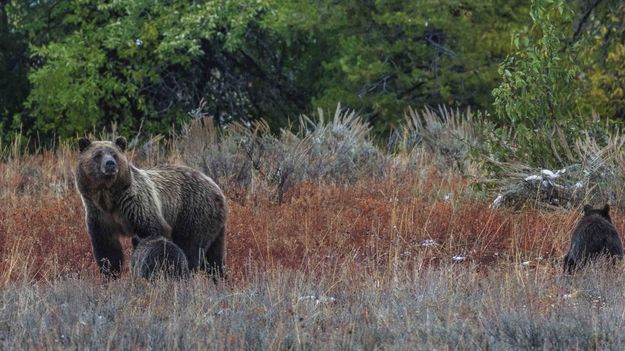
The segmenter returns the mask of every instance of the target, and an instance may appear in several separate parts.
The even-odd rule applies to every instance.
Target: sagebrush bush
[[[216,129],[211,117],[201,116],[190,123],[184,130],[178,142],[181,154],[186,163],[203,171],[219,182],[241,186],[247,189],[254,187],[258,182],[263,182],[273,188],[273,196],[281,202],[284,193],[294,184],[304,181],[326,181],[342,183],[352,182],[364,176],[379,176],[383,174],[386,159],[380,149],[376,147],[371,139],[371,128],[354,111],[342,110],[339,105],[333,117],[327,120],[324,112],[320,109],[315,117],[301,116],[299,120],[299,128],[295,131],[283,128],[277,135],[272,134],[267,123],[263,119],[247,125],[238,122],[232,123],[220,130]]]
[[[299,131],[295,134],[284,131],[287,140],[298,140],[310,145],[305,166],[306,170],[305,179],[312,180],[326,179],[336,182],[352,182],[364,176],[379,176],[383,174],[385,159],[380,149],[374,145],[370,126],[359,116],[353,111],[341,109],[339,104],[332,118],[325,117],[323,110],[319,109],[316,118],[305,116],[300,116]]]
[[[589,203],[598,206],[608,203],[625,210],[625,158],[622,153],[622,148],[625,144],[625,136],[617,132],[609,136],[604,144],[597,142],[595,138],[587,134],[584,138],[578,139],[568,151],[570,163],[558,170],[552,170],[530,166],[522,162],[501,163],[497,165],[501,170],[498,179],[493,181],[496,185],[495,190],[499,195],[496,205],[507,205],[518,208],[525,205],[546,204],[568,208],[579,207]]]
[[[405,122],[399,131],[395,141],[400,152],[410,153],[417,149],[423,149],[435,157],[433,159],[442,170],[459,171],[464,174],[473,172],[473,161],[470,157],[472,152],[482,147],[482,130],[487,122],[480,112],[476,118],[470,108],[463,112],[458,109],[452,109],[441,105],[436,109],[425,108],[420,112],[411,108],[407,112]]]

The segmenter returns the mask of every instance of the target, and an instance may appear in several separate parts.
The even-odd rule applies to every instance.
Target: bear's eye
[[[96,154],[95,152],[94,158],[96,159],[100,159],[102,158],[102,154],[101,152],[97,152]]]

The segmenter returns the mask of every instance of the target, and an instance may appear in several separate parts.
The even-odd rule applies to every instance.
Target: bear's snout
[[[101,172],[106,175],[113,175],[117,174],[118,170],[118,166],[117,163],[113,157],[109,155],[107,155],[102,159],[101,168]]]

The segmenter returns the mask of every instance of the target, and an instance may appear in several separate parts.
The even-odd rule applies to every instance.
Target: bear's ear
[[[584,215],[589,215],[592,210],[593,209],[591,205],[587,204],[588,205],[585,205],[583,209],[584,213]]]
[[[603,207],[602,212],[604,216],[610,215],[609,214],[610,208],[609,204],[607,204]]]
[[[81,153],[91,145],[91,141],[89,139],[82,137],[78,140],[79,150]]]
[[[115,140],[115,144],[122,150],[120,151],[125,151],[127,147],[127,140],[123,137],[119,137]]]

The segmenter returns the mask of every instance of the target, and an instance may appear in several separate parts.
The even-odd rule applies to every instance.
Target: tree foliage
[[[489,92],[496,79],[496,66],[509,50],[507,32],[523,23],[526,11],[522,2],[448,1],[438,2],[367,1],[363,2],[249,0],[238,2],[221,0],[156,2],[147,0],[101,2],[92,0],[45,0],[34,2],[10,1],[8,7],[13,32],[22,34],[24,47],[29,44],[27,97],[11,99],[21,108],[3,114],[4,126],[20,126],[37,135],[69,137],[89,129],[106,127],[115,122],[122,132],[138,131],[165,132],[181,123],[189,111],[205,99],[207,111],[222,120],[265,117],[275,126],[285,125],[287,119],[318,106],[334,107],[337,103],[365,112],[380,131],[386,131],[402,118],[407,105],[450,103],[487,108],[490,102]]]
[[[311,34],[315,40],[314,45],[320,45],[328,54],[323,56],[321,73],[315,84],[313,105],[331,107],[339,101],[368,115],[378,131],[385,131],[402,121],[406,107],[443,104],[488,108],[492,100],[489,93],[496,85],[498,65],[510,51],[511,47],[508,33],[520,27],[526,21],[527,7],[523,1],[396,1],[368,0],[364,1],[319,1],[312,7],[308,1],[289,1],[288,10],[279,11],[280,15],[296,13],[295,20],[279,22],[286,32],[300,31]]]
[[[606,65],[609,69],[594,71],[598,65],[584,67],[597,56],[596,37],[580,36],[586,17],[581,17],[575,26],[575,7],[562,0],[534,0],[529,11],[534,25],[514,35],[513,39],[516,49],[502,64],[499,71],[502,78],[500,85],[493,90],[495,113],[494,118],[498,125],[491,138],[490,150],[494,160],[505,161],[512,159],[521,160],[537,167],[558,167],[572,162],[574,158],[572,151],[575,141],[586,135],[593,137],[600,143],[605,139],[606,124],[601,122],[595,111],[610,113],[618,104],[607,107],[600,104],[601,99],[606,102],[609,96],[619,92],[614,81],[603,76],[609,71],[618,72],[618,67]],[[599,80],[609,81],[613,84],[600,87],[594,83]],[[606,62],[618,55],[619,50],[611,50]],[[617,43],[606,44],[618,47]]]
[[[293,80],[283,73],[274,53],[275,45],[259,26],[259,19],[268,9],[270,2],[262,0],[239,1],[157,2],[148,0],[99,2],[83,0],[62,1],[39,1],[26,8],[15,1],[10,8],[15,18],[14,26],[31,38],[31,69],[28,75],[32,88],[21,113],[14,116],[13,125],[23,125],[25,129],[42,135],[67,137],[116,123],[121,132],[142,130],[165,133],[183,122],[188,112],[205,100],[209,111],[221,120],[254,118],[266,113],[279,111],[283,116],[294,112],[294,108],[303,98],[294,96]],[[28,21],[39,16],[48,19],[65,30],[49,33],[42,21]]]
[[[22,33],[12,31],[10,25],[8,13],[6,9],[6,5],[0,4],[0,138],[2,135],[2,131],[11,127],[10,122],[13,115],[21,111],[22,103],[28,94],[28,84],[27,77],[28,67],[26,55],[27,46]]]
[[[556,164],[567,142],[581,135],[587,124],[585,118],[590,116],[590,110],[586,105],[584,86],[577,77],[579,69],[573,58],[577,51],[577,46],[566,47],[569,34],[566,30],[572,19],[572,11],[566,7],[563,1],[535,0],[529,12],[535,25],[515,35],[513,40],[517,51],[503,62],[499,71],[502,78],[501,84],[494,90],[496,119],[501,126],[498,133],[513,134],[513,145],[494,149],[499,153],[497,159],[508,159],[512,156],[543,166]]]
[[[102,4],[98,1],[74,0],[63,15],[63,22],[76,27],[74,31],[47,43],[33,47],[33,54],[44,64],[29,75],[33,88],[26,102],[28,113],[22,120],[24,124],[43,133],[56,133],[61,136],[71,136],[91,128],[114,122],[125,132],[142,128],[150,132],[163,132],[179,124],[186,113],[205,96],[217,115],[229,115],[245,112],[250,99],[245,83],[236,79],[237,67],[245,57],[243,44],[250,24],[264,9],[264,2],[254,0],[239,2],[208,1],[191,4],[186,2],[116,1]],[[241,106],[227,106],[235,102]]]
[[[625,120],[625,3],[620,1],[595,1],[584,3],[579,7],[579,12],[583,14],[576,26],[575,34],[572,40],[587,40],[582,53],[579,58],[591,87],[590,96],[593,106],[601,116],[606,116],[621,121]]]
[[[406,108],[440,104],[490,110],[497,98],[493,120],[503,125],[518,124],[517,135],[529,145],[533,132],[545,117],[552,134],[564,125],[581,128],[575,117],[592,109],[607,117],[622,117],[625,110],[623,23],[625,4],[599,0],[575,0],[559,11],[538,14],[533,7],[534,26],[523,30],[532,20],[527,1],[479,0],[406,1],[390,0],[338,1],[218,0],[173,1],[133,0],[49,0],[27,1],[10,0],[0,3],[0,136],[4,139],[16,129],[49,141],[115,125],[121,133],[170,133],[187,120],[189,112],[201,105],[221,123],[264,117],[274,129],[317,107],[332,109],[337,105],[357,110],[371,122],[377,132],[386,133],[403,121]],[[511,34],[524,32],[511,42]],[[545,6],[552,6],[553,0],[543,0]],[[490,91],[499,86],[494,97]]]

